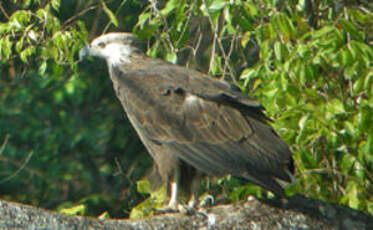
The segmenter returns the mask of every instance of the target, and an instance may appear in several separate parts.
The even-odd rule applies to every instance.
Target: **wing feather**
[[[120,88],[120,95],[126,95],[126,100],[121,100],[126,110],[136,121],[137,125],[136,129],[141,131],[143,136],[163,146],[163,150],[173,153],[196,168],[208,174],[219,176],[230,173],[230,174],[250,180],[282,195],[282,191],[272,177],[276,177],[290,182],[290,176],[285,172],[291,160],[291,154],[287,146],[267,123],[268,120],[262,112],[263,108],[254,100],[242,95],[239,91],[225,83],[209,78],[195,71],[190,71],[186,74],[187,69],[171,65],[151,71],[146,70],[129,72],[118,78],[122,85],[131,86]]]

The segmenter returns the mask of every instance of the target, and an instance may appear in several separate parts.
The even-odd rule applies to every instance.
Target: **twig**
[[[125,174],[119,161],[118,158],[115,157],[114,160],[117,167],[117,172],[114,173],[114,177],[115,176],[122,174],[125,175]]]
[[[226,74],[225,72],[228,67],[229,71],[229,75],[232,79],[233,82],[237,83],[235,77],[232,75],[234,74],[233,71],[229,65],[228,60],[231,54],[232,50],[230,50],[229,55],[228,57],[224,49],[221,39],[220,39],[218,34],[219,26],[219,17],[217,17],[216,27],[215,27],[210,14],[208,14],[208,18],[212,28],[213,28],[214,33],[214,37],[212,51],[211,53],[212,59],[210,59],[210,62],[209,73],[211,72],[210,69],[212,65],[214,62],[214,55],[216,51],[216,43],[217,43],[224,59],[224,70],[223,75]],[[203,0],[203,4],[207,7],[206,1],[204,0]]]
[[[0,152],[0,156],[4,151],[10,137],[10,134],[7,134],[4,141],[3,140],[3,144],[1,145]]]
[[[210,62],[209,67],[208,73],[211,73],[211,67],[213,66],[215,58],[214,60],[214,58],[216,50],[216,42],[218,38],[217,32],[218,26],[215,27],[217,28],[213,28],[214,32],[213,41],[211,52]],[[212,27],[213,27],[213,25],[211,17],[209,15],[209,20]],[[218,22],[218,19],[217,20]]]
[[[165,17],[162,15],[157,7],[157,0],[149,0],[150,3],[152,8],[154,11],[154,15],[157,16],[157,15],[162,19],[165,26],[165,29],[166,27],[168,31],[170,28]],[[169,35],[167,31],[165,31],[165,37],[167,41],[168,42],[172,52],[176,52],[174,45],[173,45]]]
[[[117,8],[115,14],[115,16],[117,16],[119,12],[124,5],[127,1],[128,0],[123,0]],[[112,23],[111,24],[111,20],[105,27],[103,31],[103,33],[107,33],[106,32],[109,28]]]
[[[65,27],[74,20],[84,14],[89,11],[97,8],[98,6],[98,4],[96,4],[84,9],[78,13],[69,18],[65,21],[64,22],[62,27],[64,28]]]
[[[5,10],[2,5],[2,2],[0,2],[0,10],[4,15],[8,20],[9,18],[9,16]]]
[[[21,166],[21,167],[16,170],[13,174],[0,181],[0,184],[4,183],[12,179],[13,178],[22,171],[27,164],[31,158],[33,154],[33,151],[31,151],[27,156],[24,162]]]
[[[235,42],[237,39],[236,35],[235,37],[234,35],[231,40],[230,50],[229,51],[227,57],[223,60],[225,61],[224,64],[224,69],[223,74],[227,73],[226,72],[227,67],[229,70],[229,74],[234,83],[237,84],[237,82],[233,72],[229,64],[229,60],[233,52],[234,48]]]
[[[128,180],[130,184],[136,184],[132,181],[134,180],[131,180],[129,173],[125,174],[127,173],[124,173],[124,171],[118,159],[119,158],[115,158],[114,160],[118,170],[115,174],[114,172],[114,176],[117,176],[122,174],[123,175],[124,175],[127,180]],[[129,169],[128,171],[130,171]]]

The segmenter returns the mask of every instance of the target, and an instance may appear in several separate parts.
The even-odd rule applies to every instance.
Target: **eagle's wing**
[[[291,154],[287,146],[283,141],[266,122],[267,118],[262,112],[262,108],[256,101],[241,94],[238,90],[223,82],[205,76],[201,73],[172,65],[161,66],[151,70],[139,69],[125,73],[117,70],[117,74],[125,74],[127,77],[118,77],[119,85],[127,86],[117,90],[118,96],[121,100],[129,117],[133,120],[144,139],[162,147],[165,151],[172,152],[187,163],[208,174],[219,176],[228,174],[247,179],[283,196],[283,191],[280,185],[276,182],[275,178],[290,182],[291,178],[286,170],[292,165]]]

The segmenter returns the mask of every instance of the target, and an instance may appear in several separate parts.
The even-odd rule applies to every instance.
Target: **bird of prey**
[[[291,153],[285,142],[279,137],[268,123],[269,119],[263,114],[263,107],[253,99],[241,94],[239,88],[217,79],[212,78],[205,74],[160,60],[148,57],[138,48],[136,36],[130,33],[108,33],[95,38],[90,44],[82,49],[79,54],[81,59],[88,55],[106,59],[110,77],[117,96],[129,119],[154,161],[156,169],[161,177],[169,186],[171,195],[168,207],[178,209],[178,190],[183,187],[189,190],[190,197],[189,205],[195,207],[198,196],[197,190],[202,175],[221,176],[229,174],[235,177],[247,180],[273,192],[279,198],[285,197],[282,182],[293,182],[292,175],[294,168]]]

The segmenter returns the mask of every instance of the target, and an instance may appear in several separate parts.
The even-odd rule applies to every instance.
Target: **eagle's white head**
[[[136,36],[130,33],[120,32],[113,32],[106,34],[102,35],[96,38],[87,46],[81,49],[79,53],[80,60],[87,56],[91,56],[103,58],[107,61],[109,65],[121,64],[130,63],[129,58],[133,52],[138,51],[135,45],[136,41],[137,41]]]

